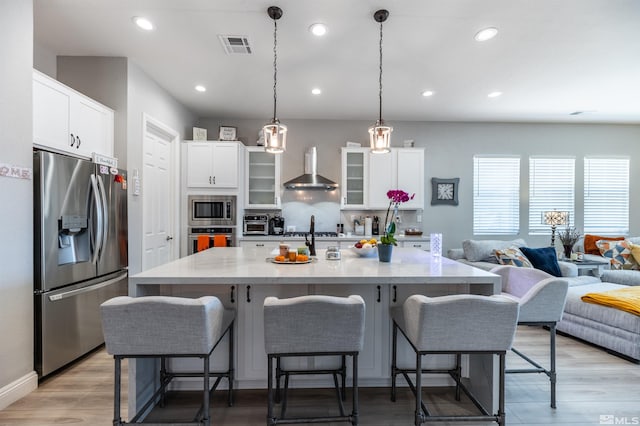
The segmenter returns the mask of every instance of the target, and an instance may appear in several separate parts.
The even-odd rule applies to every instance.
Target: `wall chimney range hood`
[[[321,190],[334,191],[338,186],[338,184],[322,176],[317,174],[317,154],[316,147],[311,147],[305,152],[304,165],[304,174],[299,176],[284,183],[285,189],[300,190]]]

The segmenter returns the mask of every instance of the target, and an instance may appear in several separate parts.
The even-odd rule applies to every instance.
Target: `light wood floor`
[[[558,336],[558,409],[549,408],[549,388],[546,376],[535,374],[507,374],[507,423],[517,425],[546,425],[555,424],[580,426],[605,424],[606,416],[613,416],[611,424],[638,424],[640,420],[640,365],[612,355],[603,350],[564,336]],[[110,425],[112,417],[113,359],[100,349],[63,372],[43,382],[37,390],[0,412],[0,425]],[[387,388],[367,388],[360,391],[360,425],[388,426],[413,424],[413,405],[410,392],[406,389],[399,391],[397,403],[390,402]],[[242,390],[237,392],[235,407],[226,407],[223,392],[218,392],[213,399],[212,424],[223,425],[264,425],[266,413],[266,392],[262,390]],[[516,347],[526,353],[545,360],[548,352],[548,332],[534,327],[520,327],[517,334]],[[333,395],[327,391],[304,390],[293,392],[290,397],[290,410],[307,411],[318,404],[333,403]],[[451,392],[447,389],[429,389],[425,397],[434,407],[434,411],[455,409]],[[175,396],[174,406],[189,408],[200,395]],[[178,411],[174,409],[156,410],[151,415],[160,418],[168,419]],[[517,357],[509,355],[507,367],[522,365]],[[467,425],[496,423],[463,423]]]

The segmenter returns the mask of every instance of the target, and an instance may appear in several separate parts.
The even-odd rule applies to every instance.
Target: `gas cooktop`
[[[305,236],[309,236],[309,232],[286,232],[283,237],[300,237],[304,238]],[[338,236],[337,232],[316,232],[314,233],[315,237],[336,237]]]

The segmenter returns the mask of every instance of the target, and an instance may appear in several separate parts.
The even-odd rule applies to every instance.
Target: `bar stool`
[[[233,339],[234,310],[225,309],[218,298],[211,296],[202,297],[195,299],[161,296],[130,297],[123,296],[110,299],[101,305],[102,325],[107,352],[115,357],[114,408],[113,425],[134,424],[159,398],[160,406],[164,406],[166,390],[172,379],[179,377],[203,377],[203,403],[193,422],[180,424],[210,425],[210,392],[215,390],[223,378],[228,378],[228,403],[230,407],[233,403],[234,358]],[[126,358],[160,358],[160,387],[132,418],[129,423],[122,421],[120,412],[121,361]],[[209,372],[210,356],[226,333],[229,337],[228,370],[221,372]],[[172,372],[167,369],[166,358],[199,358],[203,360],[203,370],[199,372]],[[210,377],[216,377],[215,383],[210,387]]]
[[[351,422],[354,426],[358,424],[358,354],[363,348],[365,304],[361,296],[338,297],[319,295],[309,295],[287,299],[279,299],[275,297],[267,297],[264,302],[264,325],[265,345],[268,361],[268,402],[267,425],[289,423]],[[298,417],[286,417],[287,399],[289,375],[332,374],[340,412],[340,416]],[[341,356],[341,366],[335,369],[309,370],[290,370],[282,367],[281,359],[289,357],[306,356],[337,356]],[[346,375],[345,356],[352,357],[352,412],[346,415],[343,405]],[[275,399],[279,399],[280,379],[283,375],[285,380],[280,416],[276,417],[274,413]],[[274,359],[277,365],[276,369],[277,393],[273,390]],[[338,384],[338,375],[342,376],[342,389]]]
[[[414,422],[419,425],[428,421],[494,421],[501,425],[505,425],[504,399],[506,351],[511,347],[515,333],[519,307],[518,303],[500,296],[456,295],[437,297],[429,297],[421,295],[412,295],[402,305],[391,309],[393,324],[392,357],[392,378],[391,401],[396,401],[396,375],[403,375],[416,398]],[[461,381],[461,354],[495,354],[499,356],[499,392],[498,413],[491,414],[465,386]],[[441,416],[432,415],[422,400],[421,385],[421,375],[426,373],[448,373],[456,384],[456,400],[460,400],[460,389],[465,393],[482,414],[480,415]],[[397,364],[397,347],[398,329],[416,353],[416,369],[398,369]],[[456,354],[456,366],[449,370],[428,370],[422,368],[422,356],[431,354]],[[415,386],[409,377],[409,373],[415,374]]]
[[[549,347],[549,369],[545,368],[540,364],[515,348],[510,349],[516,354],[530,364],[532,368],[507,369],[505,373],[544,373],[550,379],[550,406],[556,409],[556,384],[557,380],[556,365],[556,325],[562,319],[568,291],[568,281],[558,278],[538,269],[509,266],[499,266],[490,271],[502,277],[502,290],[504,295],[520,303],[520,310],[518,324],[548,327],[550,340]]]

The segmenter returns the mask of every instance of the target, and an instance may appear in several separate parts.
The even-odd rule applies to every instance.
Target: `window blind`
[[[599,158],[585,157],[584,162],[584,233],[625,235],[629,234],[629,158]]]
[[[519,192],[520,170],[520,158],[512,156],[474,156],[473,205],[473,235],[498,235],[517,234],[519,230]]]
[[[569,212],[569,226],[573,226],[575,222],[575,158],[564,158],[530,157],[529,162],[529,235],[551,234],[551,227],[543,222],[543,212],[555,210]],[[561,225],[557,228],[564,228],[565,225]]]

